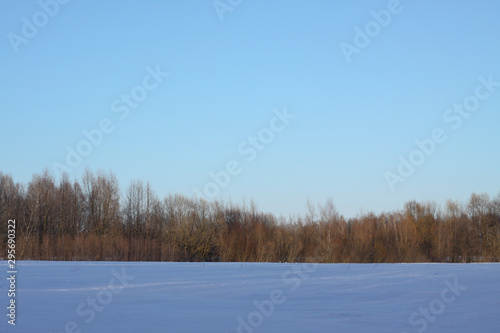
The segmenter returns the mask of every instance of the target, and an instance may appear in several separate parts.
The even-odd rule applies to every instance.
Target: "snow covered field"
[[[500,332],[500,264],[284,264],[262,263],[189,263],[85,262],[18,262],[16,286],[16,326],[8,324],[8,296],[7,263],[1,260],[0,303],[3,310],[0,332],[44,332],[51,333],[76,332],[313,332]]]

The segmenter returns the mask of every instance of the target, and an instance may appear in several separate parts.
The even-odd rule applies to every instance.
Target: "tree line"
[[[347,219],[338,213],[331,199],[318,206],[308,202],[305,216],[283,218],[258,211],[253,202],[246,206],[174,195],[160,199],[149,183],[135,180],[121,193],[116,176],[110,172],[86,170],[81,180],[70,180],[69,175],[63,175],[57,180],[47,170],[33,176],[27,185],[14,182],[11,176],[0,172],[0,243],[4,243],[0,256],[7,257],[7,224],[9,219],[15,219],[17,224],[16,243],[16,259],[47,260],[182,261],[326,262],[330,263],[419,262],[498,262],[500,258],[500,192],[494,199],[485,194],[472,194],[466,203],[448,200],[442,208],[433,202],[407,202],[402,209],[381,214],[367,213]]]

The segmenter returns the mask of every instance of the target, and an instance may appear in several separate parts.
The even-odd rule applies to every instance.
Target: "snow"
[[[45,262],[26,261],[17,263],[16,298],[16,326],[8,324],[7,310],[8,302],[7,263],[1,260],[0,283],[0,304],[3,309],[0,332],[213,332],[460,332],[498,332],[500,328],[500,264],[319,264],[255,263],[168,263],[146,262]]]

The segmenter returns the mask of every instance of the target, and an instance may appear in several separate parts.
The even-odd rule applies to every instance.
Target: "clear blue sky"
[[[230,177],[230,185],[219,187],[219,198],[239,203],[253,198],[259,209],[286,216],[305,213],[307,198],[316,204],[331,196],[338,210],[347,217],[370,211],[377,213],[401,208],[407,200],[466,200],[472,191],[496,195],[500,190],[500,87],[480,87],[480,76],[500,82],[500,1],[401,1],[397,7],[388,1],[246,1],[220,14],[210,1],[72,1],[55,8],[52,1],[42,0],[52,16],[43,13],[37,1],[3,1],[0,15],[1,98],[0,171],[11,173],[16,181],[25,182],[48,166],[54,174],[53,162],[66,163],[67,147],[74,149],[86,139],[82,131],[97,128],[102,119],[109,119],[112,129],[69,174],[79,179],[86,167],[114,171],[124,191],[132,179],[149,180],[160,196],[175,193],[191,196],[212,180],[208,173],[225,169],[228,162],[237,161],[239,173]],[[433,129],[440,128],[446,136],[414,171],[391,189],[384,175],[389,171],[398,176],[399,156],[407,159],[418,148],[414,141],[431,138]],[[355,47],[356,27],[370,32],[369,43],[358,35],[358,51],[345,58],[341,45]],[[145,90],[148,95],[122,119],[127,108],[121,97],[134,91],[140,100]],[[285,126],[275,120],[273,110],[284,110],[296,116]],[[448,109],[467,100],[474,110],[465,117]],[[260,135],[268,142],[262,151],[252,148],[247,137]],[[147,72],[157,68],[169,74],[158,85]],[[381,14],[375,25],[372,13],[392,7],[391,19]],[[270,141],[268,128],[271,122],[280,129]],[[148,87],[157,86],[149,92],[141,87],[145,76]],[[474,98],[477,88],[482,99]],[[425,155],[413,154],[415,161]]]

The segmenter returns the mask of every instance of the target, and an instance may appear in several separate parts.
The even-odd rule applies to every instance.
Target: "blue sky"
[[[80,178],[86,167],[114,171],[124,191],[133,178],[151,182],[160,197],[173,192],[193,197],[195,189],[211,198],[204,189],[217,187],[217,198],[239,203],[253,199],[259,209],[286,216],[305,213],[307,199],[317,204],[331,197],[340,213],[348,217],[370,211],[378,212],[400,209],[407,200],[433,200],[444,204],[447,198],[465,201],[473,191],[494,196],[500,191],[500,131],[500,86],[481,84],[485,81],[500,82],[499,1],[361,1],[248,1],[218,2],[232,9],[218,13],[211,1],[74,1],[55,6],[55,0],[4,2],[0,14],[1,95],[0,170],[11,174],[16,181],[27,182],[46,167],[55,175],[54,162],[67,166],[72,178]],[[419,152],[415,140],[428,140],[437,127],[447,139],[426,152]],[[89,148],[91,152],[72,168],[66,162],[68,149]],[[96,129],[103,120],[114,130],[94,137],[98,144],[90,144],[82,132]],[[356,52],[346,57],[340,45],[356,47],[356,34],[360,29],[365,36]],[[401,157],[416,163],[410,175],[397,173]],[[122,97],[134,93],[138,100],[125,118]],[[230,162],[237,172],[216,182],[210,176],[224,170]],[[467,102],[472,110],[465,117],[447,109]],[[287,124],[278,122],[276,113],[294,114]],[[156,70],[169,73],[156,82],[149,72]],[[389,172],[399,180],[390,185],[386,178]],[[253,158],[241,153],[241,149],[254,150]],[[258,146],[252,146],[248,137],[258,138]],[[269,123],[279,124],[280,131],[272,131]],[[380,24],[375,20],[373,12],[378,13]]]

